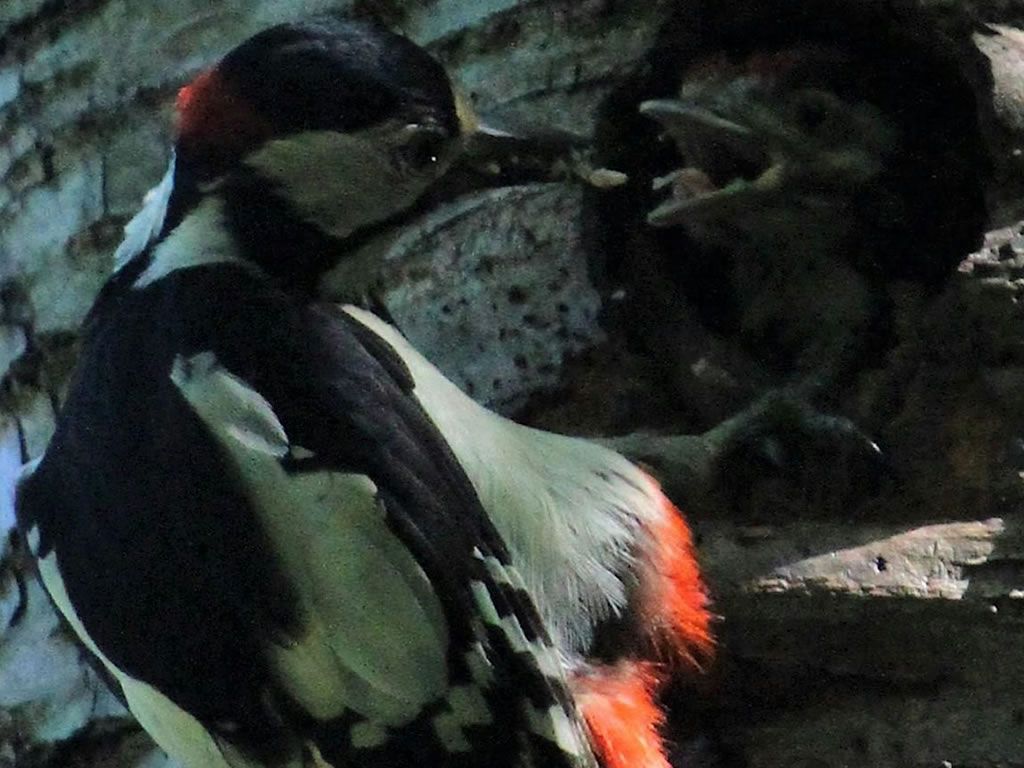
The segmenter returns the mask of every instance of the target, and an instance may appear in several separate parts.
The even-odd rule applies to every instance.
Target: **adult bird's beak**
[[[468,171],[479,175],[485,186],[517,184],[548,180],[573,167],[577,156],[589,144],[585,137],[552,127],[530,124],[514,118],[484,115],[477,117],[472,131],[465,136],[463,153],[459,164]]]

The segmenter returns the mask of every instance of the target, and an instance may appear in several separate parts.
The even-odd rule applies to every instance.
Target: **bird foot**
[[[878,445],[850,419],[818,411],[804,399],[791,394],[773,393],[706,436],[714,445],[712,484],[714,492],[730,512],[745,519],[768,519],[799,516],[834,517],[853,513],[881,492],[884,483],[892,477],[887,458]]]

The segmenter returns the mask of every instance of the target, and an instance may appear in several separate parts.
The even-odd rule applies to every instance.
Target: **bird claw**
[[[850,419],[818,411],[804,400],[790,396],[771,395],[735,419],[732,427],[716,446],[714,485],[731,510],[745,517],[762,519],[781,514],[787,516],[825,516],[848,515],[878,495],[886,480],[892,479],[893,473],[887,457],[880,447]]]

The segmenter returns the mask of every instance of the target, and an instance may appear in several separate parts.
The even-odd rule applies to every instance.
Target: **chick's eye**
[[[802,127],[811,132],[825,130],[833,111],[833,106],[830,100],[815,92],[809,92],[796,102],[796,118]]]

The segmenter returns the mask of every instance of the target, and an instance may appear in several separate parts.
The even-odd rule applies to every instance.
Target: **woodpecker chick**
[[[685,225],[707,237],[736,237],[736,230],[759,237],[790,236],[785,227],[810,228],[813,222],[800,225],[793,220],[800,215],[836,217],[865,184],[878,177],[897,142],[896,128],[878,108],[866,102],[848,102],[828,86],[822,70],[842,64],[841,54],[822,50],[789,50],[749,58],[741,64],[716,59],[700,62],[685,75],[678,99],[645,101],[639,111],[661,123],[689,165],[655,181],[655,188],[670,187],[672,196],[647,216],[653,226]]]
[[[320,274],[362,237],[409,211],[452,162],[473,122],[440,66],[410,41],[371,25],[325,19],[271,28],[242,44],[180,93],[176,161],[128,228],[113,274],[86,319],[82,351],[53,440],[19,484],[16,511],[47,590],[79,636],[115,678],[132,712],[163,748],[193,768],[321,768],[346,765],[549,766],[665,767],[655,695],[661,662],[697,663],[710,652],[709,616],[688,528],[654,481],[619,455],[587,442],[522,428],[476,406],[413,350],[396,330],[361,309],[320,304],[311,297]],[[628,623],[636,640],[614,659],[591,659],[604,621]]]
[[[646,216],[649,223],[656,227],[683,226],[700,245],[724,250],[733,258],[729,281],[738,310],[739,332],[751,348],[760,348],[772,362],[808,373],[838,373],[854,361],[880,310],[858,237],[863,234],[854,208],[879,180],[890,155],[899,149],[897,126],[879,108],[865,101],[843,98],[828,79],[847,64],[841,53],[828,49],[788,49],[733,62],[719,56],[697,63],[684,76],[678,99],[646,101],[640,105],[641,113],[658,121],[679,150],[684,166],[656,179],[653,186],[667,198]]]
[[[984,207],[976,182],[979,169],[962,168],[929,100],[935,97],[911,81],[899,92],[887,59],[877,64],[869,52],[823,43],[796,43],[739,55],[713,54],[688,65],[674,98],[649,100],[639,106],[641,113],[657,121],[680,154],[680,165],[652,182],[662,199],[646,217],[654,227],[683,227],[701,248],[727,254],[730,287],[737,310],[737,330],[748,347],[779,368],[819,374],[829,381],[862,363],[867,347],[884,348],[888,310],[887,281],[904,279],[931,290],[941,287],[980,236]],[[932,245],[922,238],[942,216],[943,240]],[[908,80],[918,71],[907,65]]]

